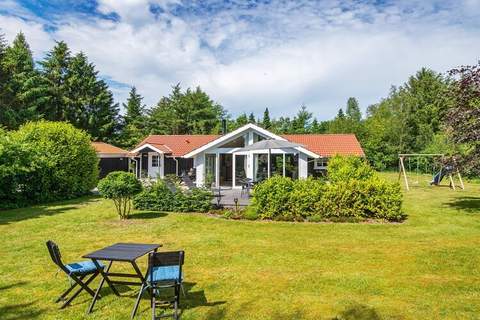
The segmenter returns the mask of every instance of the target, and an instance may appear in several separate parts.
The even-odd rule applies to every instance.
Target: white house
[[[135,149],[130,152],[131,160],[135,162],[137,176],[163,177],[168,174],[174,174],[191,173],[197,186],[207,185],[240,187],[243,180],[248,179],[255,181],[263,180],[268,176],[276,174],[288,176],[294,179],[318,175],[325,169],[328,158],[335,154],[364,156],[364,152],[354,134],[309,134],[277,135],[254,124],[248,124],[225,135],[152,135],[144,139]],[[266,139],[289,141],[299,145],[294,147],[265,150],[241,150],[245,147]]]

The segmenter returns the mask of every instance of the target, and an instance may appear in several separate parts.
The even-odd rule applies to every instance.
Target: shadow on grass
[[[382,318],[374,308],[365,305],[359,304],[352,304],[337,316],[331,320],[381,320]]]
[[[41,318],[41,314],[43,313],[43,310],[33,306],[35,302],[33,302],[16,304],[3,306],[0,306],[0,318],[3,320],[13,320],[28,319],[32,319]]]
[[[136,213],[130,215],[129,219],[152,219],[164,217],[168,215],[168,213],[167,212],[149,211],[144,211]]]
[[[90,202],[98,201],[99,197],[97,196],[85,196],[79,198],[57,202],[53,202],[45,204],[15,209],[7,210],[0,210],[0,225],[5,224],[36,218],[44,216],[50,216],[58,214],[67,212],[71,210],[77,209],[76,205],[82,204],[86,204]]]
[[[470,213],[480,213],[480,197],[459,197],[448,203],[447,205],[451,207],[459,210],[463,210]]]
[[[227,301],[208,301],[206,296],[204,290],[193,291],[192,289],[197,283],[185,282],[183,284],[185,292],[185,296],[181,292],[180,301],[180,316],[184,310],[191,309],[198,307],[213,307],[225,304]],[[205,319],[222,319],[226,312],[223,308],[215,308],[208,312],[208,317]],[[150,297],[146,292],[142,297],[142,302],[137,315],[141,313],[150,311]],[[162,290],[158,299],[166,301],[171,299],[170,291],[167,289]]]
[[[24,281],[20,281],[20,282],[9,284],[1,286],[0,287],[0,291],[7,290],[13,288],[20,287],[18,286],[23,286],[27,284],[28,283]]]

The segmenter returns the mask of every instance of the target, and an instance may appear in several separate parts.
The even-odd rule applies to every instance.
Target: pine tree
[[[93,139],[107,141],[112,140],[117,132],[118,126],[118,105],[114,103],[113,96],[105,82],[98,78],[98,73],[92,63],[89,63],[87,57],[81,52],[73,57],[70,62],[66,79],[66,86],[68,99],[69,103],[68,114],[66,114],[66,120],[90,133]]]
[[[263,128],[268,129],[270,129],[271,125],[271,122],[269,113],[269,109],[267,107],[264,112],[263,117],[262,124]]]
[[[248,118],[246,114],[247,113],[243,113],[239,115],[235,121],[235,127],[238,128],[247,124],[248,122]]]
[[[46,57],[40,64],[42,67],[42,74],[48,84],[48,103],[47,108],[44,112],[44,118],[55,121],[64,121],[73,116],[69,113],[75,113],[75,111],[69,110],[69,103],[67,95],[66,81],[68,74],[68,70],[71,59],[70,51],[66,43],[60,40],[51,51],[47,53]]]
[[[6,80],[2,87],[3,105],[0,111],[0,125],[3,125],[9,129],[15,129],[27,121],[40,118],[39,111],[42,110],[45,103],[45,88],[42,77],[34,67],[34,61],[28,44],[23,33],[19,33],[14,40],[11,46],[6,48],[2,61],[2,67]]]
[[[296,116],[294,118],[292,122],[292,130],[290,130],[294,133],[308,133],[310,130],[310,122],[312,117],[312,113],[308,112],[306,106],[302,105]]]
[[[167,97],[162,97],[159,103],[149,112],[149,130],[151,133],[164,134],[208,134],[220,131],[221,121],[226,115],[223,107],[211,100],[209,96],[198,87],[194,90],[188,89],[183,93],[178,83],[173,89],[171,94]]]
[[[255,124],[256,122],[255,116],[253,112],[251,112],[248,117],[248,123]]]
[[[126,111],[125,115],[123,118],[123,126],[121,132],[119,144],[125,147],[132,147],[135,145],[144,137],[146,128],[145,105],[142,104],[143,97],[137,93],[136,87],[132,87],[130,91],[129,96],[126,103],[123,103],[123,107]]]
[[[361,113],[358,101],[354,97],[350,97],[347,102],[346,113],[347,118],[356,122],[360,122],[362,116]]]

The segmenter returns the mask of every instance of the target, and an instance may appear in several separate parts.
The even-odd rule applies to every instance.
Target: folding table
[[[158,244],[121,243],[118,243],[93,252],[83,256],[83,258],[91,259],[103,277],[96,291],[90,306],[87,312],[91,313],[95,304],[99,297],[99,293],[106,281],[108,285],[111,288],[115,295],[120,296],[119,292],[114,286],[114,284],[133,285],[143,286],[141,285],[146,283],[146,279],[142,274],[136,262],[138,258],[158,249],[162,245]],[[113,263],[114,262],[127,262],[131,264],[135,272],[136,273],[117,273],[109,271]],[[120,278],[139,279],[139,281],[128,281],[112,280],[110,277]],[[99,261],[110,261],[106,269],[101,268]]]

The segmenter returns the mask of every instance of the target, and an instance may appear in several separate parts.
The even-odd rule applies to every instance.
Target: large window
[[[254,180],[257,181],[262,181],[268,178],[268,154],[254,154]]]
[[[294,179],[298,179],[298,154],[286,154],[285,157],[285,176]]]
[[[216,154],[205,154],[205,186],[209,187],[214,183],[216,182]]]
[[[236,183],[238,186],[241,182],[241,181],[246,179],[247,166],[246,155],[235,155],[235,175]]]

